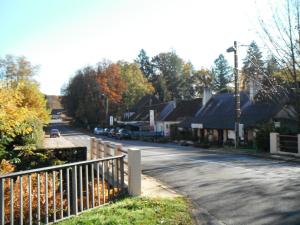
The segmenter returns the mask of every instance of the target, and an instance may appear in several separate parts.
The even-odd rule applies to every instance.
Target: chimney
[[[202,106],[204,106],[209,100],[212,96],[212,93],[210,88],[208,87],[204,87],[203,92],[202,102]]]

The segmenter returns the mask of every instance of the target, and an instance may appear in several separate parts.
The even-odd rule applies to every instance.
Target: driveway
[[[209,224],[282,224],[300,224],[300,165],[296,163],[287,162],[231,153],[225,153],[205,150],[197,148],[179,146],[171,144],[162,144],[148,143],[137,141],[118,141],[110,139],[112,141],[121,143],[127,148],[133,147],[142,149],[142,165],[143,173],[154,177],[160,180],[176,191],[190,198],[196,206],[198,215],[201,218]],[[63,137],[75,145],[89,145],[89,137],[94,135],[84,134],[69,127],[60,124]]]

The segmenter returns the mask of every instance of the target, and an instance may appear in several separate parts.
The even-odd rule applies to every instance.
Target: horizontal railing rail
[[[298,139],[297,135],[278,135],[279,143],[279,151],[284,152],[294,153],[298,153]]]
[[[101,158],[85,161],[18,172],[6,174],[0,176],[0,224],[49,224],[64,219],[82,212],[88,209],[104,205],[125,193],[124,174],[124,154],[111,157]]]

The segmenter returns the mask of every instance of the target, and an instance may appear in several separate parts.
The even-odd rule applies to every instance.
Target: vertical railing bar
[[[60,215],[61,213],[60,219],[64,218],[63,217],[63,175],[62,170],[61,168],[59,172],[60,174]]]
[[[56,222],[56,176],[55,178],[56,172],[54,171],[52,172],[53,186],[53,222]]]
[[[69,171],[70,173],[70,168],[67,168],[66,172],[67,186],[67,216],[70,217],[70,206],[71,208],[70,203],[70,178]]]
[[[116,164],[117,162],[116,167],[117,172],[116,170],[117,179],[116,177],[117,181],[117,186],[118,196],[120,192],[120,178],[119,180],[120,172],[120,159],[116,159]]]
[[[28,196],[29,212],[29,224],[31,225],[32,223],[32,204],[31,191],[32,193],[31,186],[31,175],[28,175]]]
[[[105,172],[104,165],[104,161],[102,161],[102,191],[103,199],[103,203],[104,205],[106,201],[105,196]]]
[[[4,187],[5,183],[5,178],[2,178],[0,181],[0,192],[1,196],[0,197],[1,197],[0,202],[0,208],[1,222],[0,220],[1,224],[5,225],[3,224],[5,224],[5,212],[4,208],[5,209],[4,195],[5,185]]]
[[[83,209],[83,191],[82,176],[82,166],[80,166],[79,169],[79,180],[80,196],[80,210],[82,213]]]
[[[45,175],[45,224],[48,224],[49,220],[48,215],[49,210],[48,209],[48,173],[46,170]]]
[[[120,162],[120,166],[121,180],[121,193],[123,196],[124,192],[124,157],[122,157],[121,159],[120,157],[121,164]]]
[[[91,181],[92,189],[91,187],[92,195],[92,208],[96,207],[95,206],[95,204],[94,197],[95,197],[94,194],[94,163],[92,163],[91,166]]]
[[[97,166],[97,176],[96,174],[97,178],[97,192],[98,202],[98,206],[100,206],[101,205],[100,200],[100,192],[99,177],[99,167],[100,165],[98,161]]]
[[[85,209],[89,209],[89,189],[88,180],[89,182],[88,178],[89,180],[88,174],[89,176],[88,170],[88,166],[87,164],[85,170],[85,174],[86,178],[85,176],[86,180],[86,206],[87,208]]]
[[[112,184],[113,192],[112,190],[113,195],[112,199],[116,198],[115,197],[115,180],[114,182],[115,177],[113,176],[115,176],[114,171],[115,173],[114,168],[115,170],[114,165],[114,159],[112,159],[111,162],[112,170],[112,174],[111,172],[112,176]]]
[[[14,223],[14,179],[12,178],[10,178],[10,224],[13,225]]]
[[[78,199],[77,184],[78,184],[77,179],[77,167],[75,164],[72,168],[72,213],[75,215],[77,215],[78,211]]]
[[[20,225],[23,225],[23,193],[22,180],[22,176],[20,176]]]
[[[41,219],[40,206],[40,173],[38,173],[37,176],[37,219],[38,225],[42,224],[41,223]]]
[[[106,171],[106,179],[107,185],[108,195],[107,193],[108,199],[108,203],[110,200],[110,173],[109,175],[110,171],[110,167],[109,169],[110,165],[109,160],[107,160],[106,163],[107,166]]]

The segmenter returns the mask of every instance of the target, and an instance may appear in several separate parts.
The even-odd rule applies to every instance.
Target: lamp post
[[[228,51],[226,52],[234,52],[234,71],[235,89],[235,148],[238,148],[239,144],[239,133],[240,115],[240,100],[239,85],[238,68],[238,64],[237,47],[237,43],[238,42],[234,41],[234,45],[226,50]]]
[[[105,98],[105,122],[108,123],[108,96],[107,95],[103,93],[102,96],[103,97]]]

